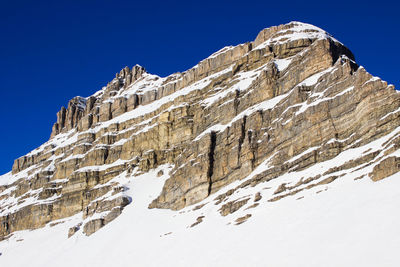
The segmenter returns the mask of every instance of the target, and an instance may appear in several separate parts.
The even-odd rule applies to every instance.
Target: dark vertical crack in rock
[[[250,152],[252,153],[252,157],[250,161],[251,161],[251,168],[253,171],[255,167],[256,151],[257,147],[257,143],[255,142],[254,141],[253,131],[252,130],[248,130],[247,134],[248,136],[248,142],[250,146]]]
[[[240,165],[240,158],[242,146],[245,139],[246,129],[245,131],[246,125],[247,116],[244,116],[242,121],[241,128],[241,134],[239,138],[238,151],[238,165]]]
[[[109,150],[106,146],[104,149],[105,149],[104,156],[104,164],[106,164],[107,159],[109,155]]]
[[[212,190],[212,179],[214,164],[214,160],[215,154],[214,156],[216,144],[216,132],[212,131],[210,134],[210,145],[208,157],[209,161],[207,173],[208,185],[208,195],[210,195]]]
[[[236,90],[235,93],[234,105],[235,115],[239,114],[238,113],[238,109],[240,101],[239,99],[240,95],[240,90]]]

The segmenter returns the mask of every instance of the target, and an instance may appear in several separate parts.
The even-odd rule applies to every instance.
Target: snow
[[[67,146],[77,142],[78,138],[78,134],[77,134],[75,129],[70,130],[70,131],[56,135],[56,136],[32,151],[25,155],[27,157],[32,156],[41,152],[49,148],[53,148],[46,152],[52,151],[55,148],[59,148]]]
[[[309,77],[299,84],[298,86],[311,86],[315,85],[318,81],[320,77],[321,77],[325,74],[331,72],[334,68],[335,67],[331,67],[327,69],[317,73]]]
[[[199,140],[204,136],[212,132],[221,132],[225,130],[228,126],[229,125],[216,124],[208,128],[196,137],[193,141],[194,142],[198,141]]]
[[[158,195],[168,175],[157,178],[156,174],[159,169],[169,170],[169,166],[163,166],[146,174],[127,179],[128,193],[134,201],[124,209],[122,215],[88,238],[80,231],[67,240],[67,229],[80,221],[81,214],[60,221],[65,222],[52,227],[48,225],[40,230],[16,232],[10,240],[0,243],[0,264],[7,266],[100,266],[222,266],[263,266],[267,263],[272,266],[398,266],[399,260],[397,254],[400,243],[400,229],[398,225],[398,204],[400,200],[400,175],[398,174],[376,183],[368,179],[340,179],[324,187],[320,194],[315,190],[304,191],[302,199],[296,200],[299,196],[285,198],[274,203],[264,200],[268,192],[262,191],[263,199],[258,207],[250,210],[241,209],[233,214],[222,218],[217,211],[218,207],[209,202],[203,209],[192,211],[190,206],[181,212],[167,210],[147,209],[148,204]],[[237,226],[229,223],[234,219],[249,213],[253,216],[245,223]],[[255,193],[267,185],[261,185],[244,189],[242,195]],[[204,221],[193,228],[188,227],[201,215],[205,216]],[[216,196],[212,195],[205,203]]]
[[[363,86],[369,83],[381,80],[379,77],[375,76],[372,77],[368,80],[365,82],[364,83],[362,86]]]
[[[275,179],[236,190],[225,202],[254,196],[259,191],[263,197],[258,207],[247,209],[254,203],[250,201],[235,213],[222,217],[218,211],[221,205],[215,204],[215,197],[269,170],[271,161],[280,152],[277,151],[266,159],[242,180],[233,182],[199,203],[206,205],[195,211],[192,206],[179,211],[156,209],[148,209],[148,205],[158,196],[173,166],[163,165],[147,173],[135,176],[124,172],[100,187],[116,183],[127,188],[125,192],[112,195],[111,191],[95,200],[110,199],[125,195],[132,197],[132,203],[125,208],[122,215],[90,237],[84,236],[81,229],[72,238],[67,239],[68,229],[82,221],[82,213],[58,221],[62,223],[52,227],[48,225],[40,230],[15,232],[9,240],[0,242],[0,266],[145,266],[387,266],[399,266],[400,262],[397,256],[400,245],[400,234],[398,208],[400,200],[400,172],[375,184],[367,176],[378,163],[390,156],[400,156],[400,150],[385,155],[386,148],[378,154],[379,161],[366,165],[334,172],[328,175],[342,176],[330,184],[305,189],[310,185],[315,185],[328,176],[323,176],[311,182],[296,188],[304,191],[275,202],[267,201],[275,196],[274,191],[283,183],[293,186],[305,178],[318,176],[333,168],[360,157],[366,152],[370,153],[382,149],[387,141],[400,134],[400,126],[389,134],[363,146],[345,150],[336,157],[296,172],[288,172]],[[231,66],[169,95],[130,111],[79,134],[74,130],[56,136],[26,156],[30,156],[43,151],[49,152],[79,142],[79,136],[89,132],[95,133],[108,126],[143,116],[173,102],[179,97],[204,88],[215,78],[233,70]],[[321,29],[308,24],[293,22],[295,27],[279,32],[279,36],[269,39],[255,49],[260,49],[272,43],[280,43],[305,38],[333,38]],[[61,196],[56,195],[39,201],[38,196],[43,189],[31,190],[23,202],[13,196],[1,198],[14,190],[15,186],[0,192],[0,207],[8,207],[0,213],[0,217],[30,204],[51,203]],[[234,85],[224,90],[215,89],[215,94],[202,101],[202,105],[208,106],[236,91],[248,90],[264,68],[236,74]],[[193,140],[197,141],[212,131],[223,131],[235,122],[260,110],[272,109],[289,95],[290,92],[264,101],[246,109],[225,124],[216,124],[205,130]],[[107,101],[113,102],[116,98],[145,93],[160,87],[167,80],[154,75],[146,74],[126,89],[120,91]],[[352,85],[333,96],[325,96],[323,91],[314,93],[309,98],[314,100],[311,104],[303,103],[288,107],[283,113],[291,108],[300,107],[296,114],[303,112],[310,107],[348,93],[355,89]],[[0,186],[10,184],[21,178],[28,179],[44,168],[39,169],[27,176],[36,166],[32,166],[15,175],[10,172],[0,176]],[[136,135],[149,130],[157,125],[151,123],[158,115],[123,130],[128,131],[140,129],[131,135]],[[130,162],[120,159],[110,164],[83,167],[75,171],[102,171]],[[310,76],[296,86],[315,86],[324,74],[332,72],[333,67]],[[292,58],[273,60],[279,71],[284,71],[290,65]],[[293,162],[319,148],[312,146],[286,162]],[[247,214],[253,215],[245,224],[233,225],[236,219]],[[209,58],[216,57],[234,48],[230,45],[214,53]],[[52,155],[50,164],[45,169],[52,170],[56,159],[65,155]],[[199,216],[205,216],[203,222],[194,227],[190,227]],[[129,138],[122,138],[111,146],[122,146]],[[67,157],[62,162],[83,157],[84,153]],[[84,221],[105,216],[105,212],[98,213]],[[58,184],[68,182],[68,178],[51,181]],[[80,98],[79,108],[84,108],[86,99]],[[100,97],[104,92],[104,88],[93,95]],[[164,174],[160,178],[156,175],[161,169]],[[365,83],[380,80],[377,76]],[[170,105],[168,111],[180,106]],[[399,109],[386,115],[382,119],[399,111]],[[344,140],[329,140],[344,142],[355,134]],[[288,193],[289,189],[280,195]]]
[[[270,44],[290,42],[300,39],[330,39],[336,42],[341,43],[334,38],[328,33],[323,30],[322,29],[310,24],[294,21],[293,21],[288,24],[293,24],[293,27],[286,29],[281,30],[276,33],[269,39],[258,45],[255,49],[262,49],[269,46]]]
[[[229,72],[232,70],[232,66],[196,82],[182,89],[146,105],[141,105],[137,108],[128,112],[126,112],[110,120],[100,123],[96,126],[84,132],[77,132],[73,129],[65,133],[60,133],[39,147],[24,155],[28,157],[46,151],[48,153],[56,149],[72,145],[78,141],[79,136],[83,136],[87,133],[96,133],[105,128],[115,123],[121,123],[135,118],[144,116],[149,113],[153,112],[162,106],[172,102],[177,98],[188,94],[196,90],[200,90],[207,86],[214,78]],[[158,75],[145,74],[143,79],[138,80],[125,90],[121,91],[115,96],[110,99],[111,103],[115,98],[122,97],[126,97],[135,93],[143,93],[143,88],[146,91],[150,91],[160,86],[165,79],[157,76]],[[140,132],[144,132],[152,128],[151,127],[147,127]],[[99,91],[94,94],[98,95]],[[173,106],[169,108],[175,108]]]
[[[0,186],[5,185],[6,185],[10,184],[14,182],[14,178],[11,171],[5,174],[1,175],[0,176]]]
[[[65,183],[69,181],[69,179],[68,178],[65,178],[61,179],[57,179],[50,181],[53,183],[57,184],[61,183]]]
[[[213,90],[220,90],[220,91],[210,97],[207,98],[202,101],[206,108],[210,106],[217,101],[238,90],[239,91],[243,91],[249,88],[254,81],[258,78],[260,74],[265,68],[264,66],[260,68],[258,68],[258,69],[240,73],[237,76],[233,81],[237,81],[234,85],[228,88],[221,90],[220,89],[222,88],[216,88]]]
[[[139,95],[149,91],[155,90],[160,87],[165,80],[165,78],[160,78],[159,76],[151,74],[145,73],[143,77],[131,84],[128,88],[124,90],[120,90],[116,95],[110,98],[111,102],[112,102],[117,98],[123,97],[127,97],[134,94],[138,94]]]
[[[77,96],[76,99],[78,99],[77,107],[82,110],[83,110],[87,107],[86,106],[87,99],[83,97],[79,96]]]
[[[84,157],[87,153],[83,154],[75,154],[77,155],[72,154],[59,162],[60,163],[65,162],[76,159],[80,159],[84,158]]]
[[[354,90],[354,86],[350,86],[352,87],[349,87],[341,92],[341,93],[338,94],[331,98],[333,98],[339,96],[344,95]]]
[[[5,209],[0,211],[0,217],[5,216],[18,210],[22,208],[33,204],[38,205],[52,202],[61,196],[57,195],[53,195],[52,197],[45,199],[39,199],[39,195],[43,190],[43,188],[39,188],[41,189],[31,190],[26,193],[22,195],[20,199],[13,196],[9,196],[5,198],[0,200],[0,206],[3,207],[8,207]],[[2,191],[1,195],[5,194]]]
[[[287,161],[288,163],[293,162],[294,162],[299,159],[303,156],[312,152],[318,149],[320,147],[312,147],[308,149],[297,155],[293,157],[288,161]]]
[[[214,58],[221,54],[222,54],[228,51],[234,49],[232,48],[236,48],[233,46],[225,46],[225,47],[221,49],[216,52],[215,52],[208,57],[208,59]]]
[[[121,139],[113,144],[112,146],[114,147],[115,146],[121,146],[129,140],[130,139],[124,138]]]
[[[291,62],[292,59],[291,58],[288,58],[284,59],[275,59],[274,62],[279,71],[283,71],[284,70],[288,67]]]
[[[148,173],[137,176],[127,176],[126,171],[108,183],[117,183],[129,189],[123,193],[132,198],[132,203],[125,208],[122,215],[90,237],[83,236],[82,229],[71,238],[67,239],[68,229],[82,221],[82,213],[59,221],[64,222],[52,227],[48,225],[40,230],[15,232],[9,240],[0,242],[0,264],[7,266],[50,266],[55,262],[60,266],[123,266],[127,265],[154,266],[164,265],[170,266],[263,266],[267,262],[273,266],[345,266],[349,265],[376,266],[398,266],[397,250],[400,245],[400,230],[397,225],[400,181],[400,173],[374,184],[367,176],[379,162],[366,166],[342,170],[330,174],[342,177],[327,185],[318,186],[307,190],[306,186],[315,184],[328,177],[324,176],[312,182],[297,188],[304,191],[275,202],[269,202],[278,186],[283,183],[293,186],[305,177],[314,177],[327,171],[333,167],[343,165],[346,161],[360,157],[366,151],[372,152],[382,149],[385,143],[400,133],[400,126],[389,134],[363,146],[345,150],[336,157],[297,172],[290,172],[270,181],[237,190],[225,202],[248,197],[252,199],[258,191],[264,197],[258,207],[246,209],[254,202],[250,202],[234,213],[222,218],[218,211],[221,205],[215,205],[215,197],[268,170],[272,159],[279,151],[269,157],[244,179],[230,184],[201,202],[205,207],[195,211],[188,207],[179,212],[168,210],[148,209],[148,204],[158,196],[172,166],[164,165]],[[226,125],[216,125],[203,132],[198,138],[211,131],[222,131],[234,122],[260,109],[272,108],[287,97],[288,93],[262,102],[243,111]],[[38,200],[40,189],[31,192],[24,202],[18,204],[18,198],[10,197],[0,201],[1,207],[10,206],[6,213],[34,203],[48,203],[57,199],[57,195],[45,200]],[[0,176],[0,183],[8,184],[32,170],[28,168],[14,177],[10,173]],[[102,170],[126,163],[120,160],[108,165],[85,167],[79,170]],[[236,219],[247,214],[253,215],[243,225],[233,225]],[[400,150],[386,156],[384,150],[376,157],[382,160],[392,155],[400,156]],[[314,150],[316,147],[305,150],[288,161],[293,161]],[[200,216],[205,216],[203,222],[193,228],[189,227]],[[337,95],[345,94],[355,88],[349,87]],[[156,175],[161,168],[165,171],[162,177]],[[64,138],[57,138],[59,144],[67,142]],[[98,213],[92,218],[105,216],[107,213]],[[7,194],[16,188],[10,188],[0,194]],[[52,181],[57,183],[66,182],[66,179]],[[110,194],[101,197],[119,197]],[[355,181],[359,177],[365,178]]]
[[[315,106],[316,106],[321,103],[324,102],[331,100],[339,96],[345,95],[346,93],[351,92],[354,88],[354,86],[352,86],[345,89],[339,93],[331,97],[323,97],[323,93],[314,93],[313,96],[317,96],[317,98],[313,99],[313,101],[309,104],[306,102],[300,105],[300,109],[296,112],[296,115],[300,114],[304,112],[309,108]]]
[[[119,159],[109,164],[96,165],[94,166],[87,166],[80,168],[73,172],[78,172],[95,171],[103,171],[108,169],[114,167],[118,166],[123,165],[128,162],[129,162],[129,160],[125,160]]]
[[[399,108],[395,110],[389,113],[388,113],[380,119],[382,121],[393,114],[400,112],[400,108]]]
[[[154,101],[146,105],[141,105],[134,109],[130,111],[124,113],[110,120],[101,123],[95,127],[86,132],[97,132],[103,128],[105,128],[115,123],[120,123],[134,118],[141,117],[158,109],[162,106],[166,104],[171,103],[177,98],[188,94],[196,90],[200,90],[207,86],[214,78],[222,75],[231,71],[233,67],[229,67],[219,72],[209,76],[194,83],[173,93],[162,98]]]
[[[333,138],[327,141],[325,144],[331,144],[329,143],[339,142],[344,143],[352,138],[355,134],[356,133],[352,133],[350,136],[344,139]]]
[[[12,174],[12,172],[9,172],[5,174],[0,176],[0,186],[3,185],[9,185],[13,183],[18,180],[23,178],[28,179],[37,173],[37,171],[33,173],[29,173],[36,168],[34,167],[36,166],[31,166],[15,174]],[[1,201],[0,203],[1,205]]]
[[[225,130],[226,128],[231,127],[233,123],[241,119],[245,116],[248,116],[255,112],[259,110],[265,110],[274,108],[279,102],[289,95],[290,91],[288,93],[280,95],[270,99],[266,100],[248,108],[237,115],[229,122],[226,124],[217,124],[210,127],[198,135],[194,140],[194,141],[198,141],[199,140],[205,135],[213,131],[217,132],[221,132]]]

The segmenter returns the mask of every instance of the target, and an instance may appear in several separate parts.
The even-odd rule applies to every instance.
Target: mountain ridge
[[[180,210],[197,205],[191,209],[197,213],[213,204],[222,218],[246,211],[250,212],[231,220],[231,224],[242,224],[250,218],[252,209],[257,209],[261,202],[271,203],[315,189],[323,191],[332,183],[347,177],[377,181],[397,174],[399,170],[400,120],[400,98],[394,87],[371,75],[357,65],[350,50],[324,31],[314,26],[297,21],[261,30],[253,42],[222,48],[183,73],[176,73],[163,78],[148,73],[139,65],[121,70],[112,81],[99,91],[88,97],[75,97],[59,111],[49,141],[14,162],[11,173],[0,176],[0,238],[9,239],[17,231],[40,228],[72,216],[77,223],[68,229],[68,237],[82,234],[91,235],[125,213],[124,209],[136,203],[126,182],[151,173],[165,180],[159,195],[146,204],[149,208]],[[201,214],[192,225],[193,228],[207,219]],[[260,190],[247,196],[240,193],[250,188]],[[259,188],[265,185],[268,189]]]

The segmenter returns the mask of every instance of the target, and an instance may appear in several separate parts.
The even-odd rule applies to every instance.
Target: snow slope
[[[165,169],[164,174],[172,166],[161,166],[160,168],[139,176],[126,178],[123,173],[120,178],[130,188],[127,193],[132,197],[133,203],[127,206],[121,216],[88,238],[80,231],[71,238],[66,238],[67,229],[75,224],[82,214],[67,219],[65,223],[33,231],[18,232],[7,241],[0,243],[0,266],[211,266],[398,266],[399,260],[397,252],[400,245],[400,235],[398,206],[400,201],[400,173],[376,183],[368,179],[339,179],[325,186],[305,191],[293,197],[288,197],[276,202],[269,202],[263,198],[260,205],[250,211],[242,209],[236,213],[223,217],[217,212],[218,206],[210,202],[213,196],[203,201],[206,205],[198,210],[188,207],[181,211],[147,209],[147,205],[157,196],[168,175],[156,176],[159,169]],[[262,183],[254,187],[245,188],[243,193],[247,195],[268,189],[267,183]],[[238,225],[232,224],[232,219],[251,212],[252,216],[246,223]],[[203,222],[192,228],[190,226],[201,215],[205,216]]]

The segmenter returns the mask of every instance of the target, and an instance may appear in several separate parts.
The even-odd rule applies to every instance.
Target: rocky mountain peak
[[[269,44],[273,44],[287,42],[292,42],[299,39],[309,39],[313,40],[320,39],[328,39],[338,43],[340,43],[327,32],[313,25],[295,21],[289,23],[264,29],[259,33],[254,41],[254,47],[258,47],[259,45],[268,46]]]
[[[179,210],[184,208],[199,216],[193,226],[203,222],[201,212],[208,209],[223,217],[249,211],[234,219],[231,224],[241,224],[251,217],[251,210],[260,205],[267,205],[284,198],[299,197],[308,190],[318,190],[343,179],[353,180],[368,179],[376,182],[399,172],[400,120],[400,95],[394,88],[357,65],[351,51],[323,30],[305,23],[292,22],[262,30],[253,42],[224,47],[185,72],[174,74],[164,78],[148,73],[139,65],[121,70],[114,79],[99,91],[87,98],[75,97],[59,111],[49,141],[26,155],[15,160],[12,171],[0,177],[0,238],[10,238],[16,231],[39,228],[58,220],[74,217],[76,223],[69,228],[68,236],[79,234],[91,235],[123,213],[126,205],[136,205],[131,186],[137,177],[163,177],[163,185],[157,195],[143,202],[141,208]]]

